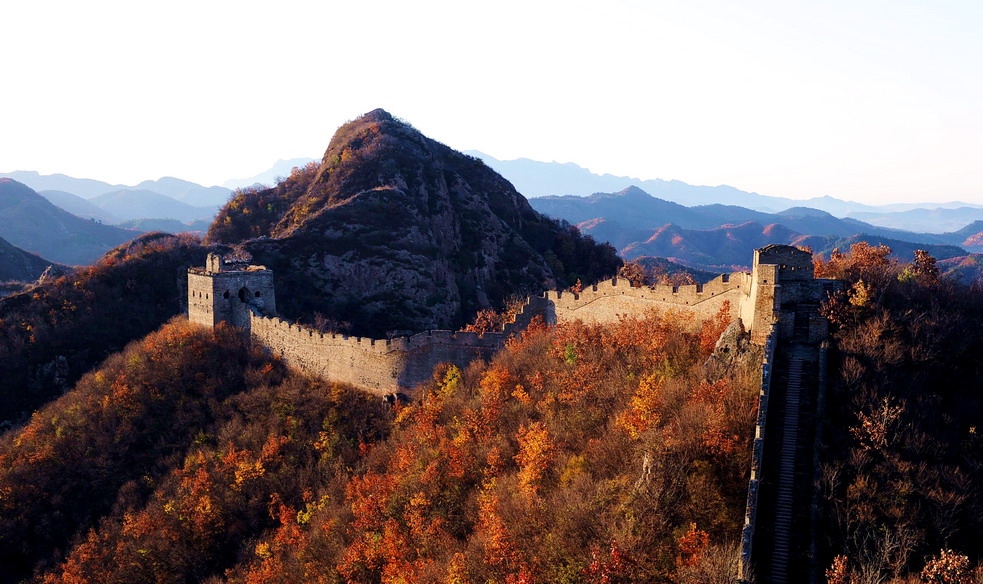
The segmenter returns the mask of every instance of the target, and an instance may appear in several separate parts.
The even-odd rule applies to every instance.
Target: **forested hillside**
[[[135,344],[81,380],[77,387],[36,414],[25,428],[7,434],[0,445],[0,541],[7,578],[33,575],[37,582],[600,582],[692,581],[694,574],[731,574],[743,513],[756,398],[758,356],[752,351],[708,371],[703,366],[725,322],[710,321],[700,335],[684,332],[686,322],[652,316],[605,327],[569,324],[551,330],[536,326],[488,364],[439,369],[417,403],[390,409],[363,394],[297,374],[246,345],[231,329],[205,330],[178,320]]]
[[[98,262],[17,295],[0,299],[0,423],[22,422],[34,410],[71,387],[80,376],[131,341],[142,337],[182,311],[186,295],[187,267],[203,263],[206,251],[194,237],[177,237],[158,233],[146,235],[110,251]]]
[[[934,259],[922,252],[911,265],[890,260],[888,248],[856,244],[851,251],[817,263],[817,275],[846,279],[849,290],[823,307],[835,327],[821,476],[825,541],[819,542],[831,561],[830,582],[968,582],[983,553],[983,492],[983,397],[979,390],[983,383],[983,297],[979,291],[940,278]],[[983,574],[977,569],[976,583]]]

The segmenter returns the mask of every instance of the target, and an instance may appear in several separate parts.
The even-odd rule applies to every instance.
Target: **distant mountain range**
[[[983,208],[965,206],[954,208],[937,208],[933,209],[921,208],[904,211],[892,212],[875,211],[850,213],[851,218],[889,228],[937,233],[958,231],[971,222],[978,221],[983,221]]]
[[[519,192],[530,198],[554,195],[569,195],[584,196],[596,193],[615,193],[633,185],[658,198],[688,206],[710,205],[739,206],[752,210],[771,213],[795,207],[803,207],[825,211],[837,217],[853,217],[883,227],[938,233],[952,231],[962,225],[953,225],[953,219],[957,224],[960,213],[966,214],[965,209],[972,209],[962,226],[975,219],[983,219],[983,206],[960,202],[870,205],[837,199],[829,196],[800,199],[766,196],[728,186],[695,186],[676,180],[648,180],[607,174],[599,175],[572,163],[543,162],[522,158],[506,161],[500,160],[476,150],[471,150],[464,153],[477,157],[513,183]],[[953,209],[952,213],[942,211],[935,213],[926,211]],[[909,212],[901,217],[895,214]]]
[[[855,219],[878,227],[927,233],[943,233],[956,231],[971,221],[983,220],[983,205],[958,202],[870,205],[825,196],[806,199],[766,196],[728,186],[698,186],[675,180],[649,180],[606,174],[595,174],[573,163],[542,162],[523,158],[502,161],[475,149],[464,153],[480,159],[512,183],[520,193],[529,198],[559,195],[587,196],[596,193],[615,193],[633,185],[657,198],[684,206],[719,205],[723,212],[734,207],[771,214],[798,207],[821,210],[839,218]],[[279,178],[287,177],[293,168],[319,161],[313,158],[278,160],[271,168],[254,176],[228,180],[221,186],[208,187],[173,177],[144,181],[136,185],[115,185],[92,179],[79,179],[61,174],[43,175],[33,171],[18,171],[0,174],[24,183],[45,196],[52,190],[73,194],[83,199],[92,199],[106,193],[124,190],[155,192],[195,207],[217,208],[228,201],[233,189],[254,186],[274,186]],[[96,218],[106,223],[117,223],[128,218],[102,215],[78,207],[57,195],[51,195],[52,202],[85,218]],[[190,220],[175,216],[148,216],[152,219],[173,218],[186,222]]]
[[[171,197],[154,191],[124,189],[103,194],[88,201],[103,210],[108,212],[122,221],[150,218],[173,219],[186,222],[213,218],[219,208],[215,206],[193,206]]]
[[[21,249],[38,253],[46,259],[69,265],[92,263],[108,250],[135,237],[138,233],[80,218],[56,206],[25,185],[8,178],[0,178],[0,236]]]
[[[115,185],[91,179],[80,179],[60,174],[50,175],[41,175],[33,171],[16,171],[9,173],[0,173],[0,177],[13,179],[33,189],[54,205],[81,218],[94,220],[109,225],[124,225],[130,229],[137,228],[140,221],[163,221],[176,232],[202,230],[195,222],[204,221],[210,222],[220,207],[226,203],[232,194],[231,189],[216,186],[208,187],[173,177],[165,177],[152,181],[144,181],[134,186]]]
[[[578,225],[583,233],[591,235],[597,240],[610,242],[624,258],[663,257],[691,267],[722,271],[746,267],[754,249],[772,243],[808,246],[827,255],[835,248],[847,249],[851,244],[862,240],[875,245],[882,243],[891,247],[900,258],[910,260],[915,249],[926,249],[939,260],[966,255],[964,248],[983,251],[983,222],[971,224],[958,231],[940,234],[920,233],[880,227],[849,218],[841,219],[821,210],[804,207],[793,207],[777,213],[766,213],[734,205],[713,204],[689,207],[654,197],[634,185],[616,193],[598,193],[588,196],[549,196],[530,199],[531,205],[540,212]]]
[[[213,207],[217,208],[225,204],[232,194],[230,189],[220,186],[205,187],[196,183],[172,177],[163,177],[156,180],[147,180],[140,183],[131,189],[124,190],[149,191],[159,193],[192,206],[203,207]]]
[[[80,179],[61,174],[42,175],[34,171],[15,171],[7,173],[0,173],[0,177],[11,178],[28,186],[37,191],[61,191],[73,194],[85,199],[92,199],[109,192],[124,190],[150,191],[161,194],[194,206],[211,206],[218,207],[225,204],[231,195],[231,189],[218,186],[207,187],[188,181],[167,176],[156,180],[146,180],[134,186],[115,185],[92,179]]]
[[[173,234],[190,232],[200,235],[204,235],[208,230],[212,222],[211,218],[193,221],[188,223],[173,219],[142,218],[124,221],[118,224],[119,227],[135,230],[139,232],[145,232],[158,231]]]
[[[909,232],[882,228],[852,219],[840,219],[823,210],[798,206],[774,213],[767,213],[736,205],[714,204],[688,207],[674,202],[658,198],[635,186],[631,186],[616,193],[596,193],[589,196],[548,196],[531,199],[531,203],[538,211],[576,223],[602,217],[613,220],[627,228],[654,228],[670,223],[689,229],[709,229],[725,225],[735,225],[750,221],[767,224],[778,223],[801,233],[838,235],[843,236],[862,232],[893,237],[903,236]]]

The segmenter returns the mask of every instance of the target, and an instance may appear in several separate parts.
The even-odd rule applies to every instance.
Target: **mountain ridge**
[[[168,195],[151,190],[123,189],[117,191],[111,191],[90,199],[89,202],[118,218],[120,222],[149,218],[158,219],[174,219],[184,222],[213,218],[217,211],[217,206],[194,206]]]
[[[48,267],[56,265],[38,255],[30,253],[10,243],[4,239],[0,237],[0,282],[14,281],[25,282],[33,282],[39,279]]]
[[[739,205],[760,211],[773,212],[791,207],[803,205],[824,210],[841,218],[855,212],[899,212],[926,207],[936,208],[969,207],[983,210],[983,206],[956,201],[941,203],[908,203],[881,205],[872,205],[839,199],[827,195],[803,199],[769,196],[743,190],[727,185],[709,186],[693,185],[677,180],[652,179],[646,180],[608,174],[596,174],[574,163],[543,162],[524,158],[509,160],[499,160],[478,150],[468,150],[464,153],[480,158],[512,182],[520,192],[531,198],[552,195],[567,195],[586,196],[596,192],[616,192],[631,185],[637,185],[651,194],[667,200],[690,206],[718,203]]]

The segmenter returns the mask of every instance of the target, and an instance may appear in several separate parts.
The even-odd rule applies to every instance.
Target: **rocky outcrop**
[[[210,240],[228,244],[243,243],[256,261],[274,269],[283,300],[279,311],[292,319],[306,319],[318,311],[354,323],[353,332],[378,337],[400,331],[457,328],[481,308],[496,306],[508,296],[567,286],[579,279],[590,282],[613,274],[620,263],[611,247],[598,245],[571,226],[540,216],[509,183],[477,159],[462,154],[427,137],[382,110],[375,110],[337,130],[320,164],[299,171],[273,189],[238,194],[222,211],[209,233]]]

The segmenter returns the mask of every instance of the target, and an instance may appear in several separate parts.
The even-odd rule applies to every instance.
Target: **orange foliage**
[[[551,463],[555,456],[555,446],[547,429],[542,422],[536,422],[526,426],[521,427],[517,436],[519,451],[515,458],[519,468],[518,478],[520,490],[529,498],[533,498],[539,495],[542,480]]]
[[[499,504],[498,497],[495,492],[496,482],[492,479],[483,488],[478,498],[479,508],[479,516],[478,530],[485,540],[485,551],[484,562],[493,567],[510,569],[519,563],[520,557],[518,550],[511,538],[505,522],[499,512]]]
[[[481,391],[483,420],[486,425],[493,426],[498,423],[504,403],[514,388],[515,379],[507,369],[501,366],[493,365],[483,374],[479,386]]]
[[[640,379],[636,393],[630,398],[628,407],[618,416],[617,421],[619,426],[628,433],[631,438],[638,439],[644,431],[651,426],[659,423],[660,389],[662,382],[662,376],[656,372]]]
[[[816,278],[850,279],[854,281],[862,278],[870,281],[892,263],[889,256],[893,250],[885,245],[872,246],[863,241],[852,244],[849,254],[845,254],[834,248],[828,261],[824,261],[820,255],[814,255],[813,260]]]
[[[222,439],[203,437],[145,506],[134,509],[126,519],[100,528],[70,553],[58,575],[93,573],[108,582],[125,577],[123,568],[97,570],[96,561],[128,565],[156,562],[161,580],[219,575],[214,567],[237,555],[243,559],[223,573],[229,583],[316,582],[399,583],[443,581],[456,583],[607,582],[665,581],[677,556],[688,567],[709,543],[696,533],[673,536],[692,518],[723,533],[736,533],[743,517],[745,456],[753,423],[726,447],[699,447],[716,427],[733,436],[734,417],[714,417],[742,391],[754,398],[754,389],[706,381],[701,366],[705,358],[701,336],[683,319],[653,315],[604,326],[574,323],[528,331],[512,342],[489,365],[439,368],[430,384],[420,390],[421,400],[392,411],[391,439],[377,442],[370,431],[343,431],[340,418],[372,418],[376,413],[357,416],[340,407],[316,415],[270,387],[267,402],[254,398],[237,406],[250,415],[248,440],[237,416],[228,430],[207,430]],[[112,402],[126,403],[142,385],[127,375]],[[290,375],[264,362],[251,374],[263,378]],[[336,391],[316,386],[298,394],[322,401]],[[148,343],[142,360],[168,359],[157,343]],[[665,488],[648,489],[655,467]],[[713,473],[715,480],[693,490],[705,473]],[[679,435],[673,442],[660,437],[671,431]],[[192,341],[181,350],[195,351]]]

